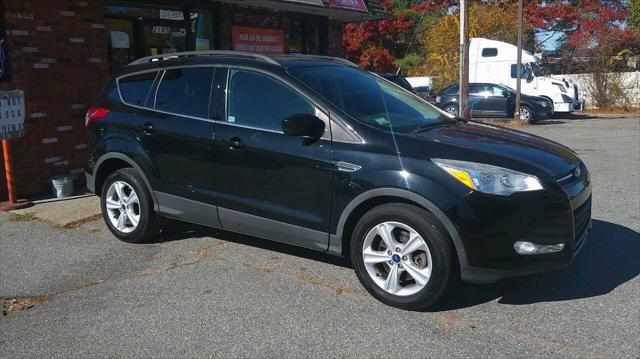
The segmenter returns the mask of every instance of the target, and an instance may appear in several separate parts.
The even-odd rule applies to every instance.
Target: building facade
[[[49,179],[56,175],[74,175],[81,186],[87,148],[84,121],[85,112],[97,96],[110,73],[140,57],[172,52],[200,50],[238,50],[268,54],[296,53],[343,56],[341,37],[343,22],[370,20],[386,16],[380,0],[237,0],[215,1],[208,0],[140,1],[106,0],[2,0],[1,28],[2,62],[0,91],[23,90],[25,95],[26,115],[24,137],[11,141],[15,182],[18,198],[33,198],[49,191]],[[0,201],[7,200],[4,167],[0,165]]]

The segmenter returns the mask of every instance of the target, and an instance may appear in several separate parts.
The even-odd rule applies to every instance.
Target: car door
[[[486,111],[488,116],[495,117],[507,117],[508,110],[509,92],[499,86],[493,85],[487,85],[488,89],[488,95],[486,99]]]
[[[324,138],[316,139],[283,135],[281,124],[283,119],[294,114],[306,113],[324,116],[311,101],[282,79],[258,71],[242,69],[230,69],[228,73],[226,100],[226,121],[222,121],[216,131],[217,163],[216,178],[220,220],[224,229],[321,250],[327,250],[333,174],[332,147],[328,129]],[[325,122],[328,128],[328,117]]]
[[[156,114],[152,121],[144,124],[150,156],[160,182],[156,195],[158,199],[161,213],[174,217],[208,225],[220,225],[215,208],[216,200],[214,165],[215,148],[213,143],[214,121],[209,118],[212,111],[211,91],[216,69],[212,67],[182,67],[169,69],[162,74],[152,101]]]
[[[487,114],[488,109],[486,100],[487,100],[488,93],[489,89],[488,86],[481,84],[469,84],[468,102],[468,106],[470,113],[472,117],[487,117],[488,113]]]

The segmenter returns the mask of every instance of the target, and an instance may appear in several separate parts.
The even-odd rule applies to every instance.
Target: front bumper
[[[557,261],[541,262],[538,268],[521,268],[503,269],[485,268],[469,266],[461,266],[460,271],[461,280],[466,283],[481,284],[487,284],[494,283],[502,279],[530,275],[569,266],[582,248],[591,230],[591,222],[590,220],[588,226],[578,241],[570,257],[567,259]]]
[[[573,104],[572,102],[568,103],[560,103],[556,102],[555,104],[554,102],[554,112],[558,113],[559,112],[569,112],[573,111]]]
[[[461,278],[464,282],[477,283],[491,283],[503,278],[526,275],[556,269],[570,265],[584,243],[591,229],[591,214],[592,200],[589,174],[585,166],[581,165],[582,173],[580,177],[566,177],[559,179],[547,179],[543,181],[545,190],[534,193],[521,193],[506,197],[498,198],[473,192],[467,199],[468,208],[463,209],[465,215],[456,219],[465,249],[467,263],[461,263]],[[516,253],[513,246],[516,241],[526,241],[544,245],[565,243],[564,249],[556,253],[531,255],[521,255]]]

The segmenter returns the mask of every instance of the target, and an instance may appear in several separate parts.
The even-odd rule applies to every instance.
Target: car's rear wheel
[[[148,189],[134,169],[124,168],[111,173],[104,182],[101,195],[101,204],[103,217],[107,226],[114,236],[123,241],[134,243],[139,243],[147,241],[158,233],[157,219],[153,209],[153,202]]]
[[[457,117],[458,115],[458,106],[453,104],[449,104],[444,107],[444,111],[452,115]]]
[[[525,105],[522,105],[520,109],[520,118],[523,123],[533,123],[535,120],[534,114],[533,110],[529,107]]]
[[[453,251],[449,238],[437,219],[430,213],[421,208],[407,204],[396,203],[378,206],[365,214],[355,226],[351,243],[351,256],[355,271],[363,286],[375,297],[384,303],[399,308],[413,310],[423,309],[433,305],[445,295],[455,278]]]

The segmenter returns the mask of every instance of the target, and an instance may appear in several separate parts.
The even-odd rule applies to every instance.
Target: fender
[[[468,263],[466,254],[463,243],[456,228],[443,211],[429,200],[413,192],[407,190],[396,188],[377,188],[365,192],[357,196],[346,206],[341,215],[338,222],[336,235],[330,235],[330,240],[329,253],[335,255],[342,255],[342,237],[344,228],[347,220],[352,211],[364,202],[372,198],[388,196],[399,197],[418,204],[422,206],[434,215],[444,226],[453,242],[460,264],[461,265],[467,265]]]
[[[147,187],[152,198],[154,203],[154,210],[157,212],[159,209],[159,205],[152,186],[151,187],[151,183],[145,173],[142,169],[140,165],[128,156],[118,152],[109,152],[102,155],[96,162],[93,172],[94,175],[89,178],[89,175],[87,173],[87,186],[95,192],[95,174],[98,173],[100,167],[106,160],[113,159],[117,159],[122,160],[128,163],[131,167],[135,169],[139,176],[140,176]]]

